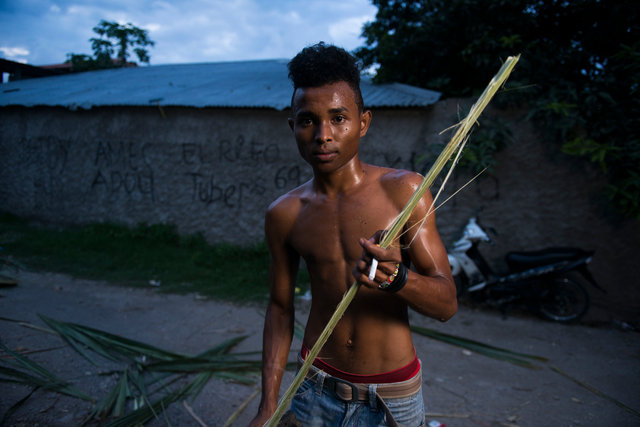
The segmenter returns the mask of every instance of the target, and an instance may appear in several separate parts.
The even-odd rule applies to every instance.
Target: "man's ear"
[[[366,110],[360,114],[360,136],[361,138],[365,136],[368,130],[372,118],[372,114],[370,110]]]
[[[294,129],[294,119],[292,118],[288,118],[288,122],[289,126],[293,132]]]

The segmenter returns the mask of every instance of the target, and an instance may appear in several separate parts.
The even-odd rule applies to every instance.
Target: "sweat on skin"
[[[361,162],[358,155],[360,138],[366,135],[371,121],[371,112],[358,107],[354,91],[347,82],[339,81],[316,87],[297,88],[292,99],[292,116],[289,120],[300,154],[313,170],[313,179],[273,201],[266,214],[265,231],[271,256],[270,277],[270,298],[266,315],[263,342],[263,391],[259,412],[252,425],[262,425],[275,410],[284,367],[288,358],[293,332],[294,311],[293,296],[300,257],[305,260],[311,280],[312,301],[303,342],[308,348],[312,347],[354,278],[363,285],[320,353],[318,357],[345,372],[367,375],[393,371],[411,362],[416,357],[408,321],[408,306],[422,314],[444,321],[451,317],[458,308],[446,253],[436,229],[434,216],[430,215],[420,228],[431,202],[431,197],[428,193],[412,213],[401,241],[386,250],[376,246],[380,230],[385,229],[400,212],[422,180],[417,173],[374,166]],[[406,286],[392,295],[377,288],[395,272],[396,263],[412,263]],[[368,278],[372,257],[380,261],[373,281]]]

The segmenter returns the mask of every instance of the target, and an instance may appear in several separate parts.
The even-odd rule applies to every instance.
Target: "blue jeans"
[[[368,402],[345,402],[330,394],[326,389],[318,390],[320,381],[316,382],[306,378],[300,386],[291,403],[291,409],[302,426],[322,427],[381,426],[386,426],[384,407],[382,409],[376,400],[374,393],[368,393],[371,397]],[[425,420],[424,405],[421,388],[417,393],[409,397],[394,399],[385,399],[384,401],[398,424],[408,427],[415,427],[424,426]],[[370,385],[369,390],[376,386]]]

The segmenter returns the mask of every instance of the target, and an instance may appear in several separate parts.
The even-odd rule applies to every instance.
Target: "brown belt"
[[[323,389],[325,389],[331,394],[346,402],[356,401],[365,402],[369,400],[369,384],[354,383],[326,374],[323,383]],[[413,377],[405,381],[393,383],[384,383],[376,385],[376,394],[383,399],[388,399],[405,398],[415,394],[421,389],[421,367],[419,372]],[[322,371],[315,366],[311,365],[306,377],[315,382],[318,375]],[[299,355],[298,361],[300,367],[304,361]]]

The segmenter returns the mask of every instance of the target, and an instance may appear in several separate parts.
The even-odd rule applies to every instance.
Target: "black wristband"
[[[408,270],[406,266],[402,263],[400,263],[398,269],[398,274],[390,285],[384,288],[381,288],[384,292],[395,293],[401,290],[406,284],[408,280]]]

